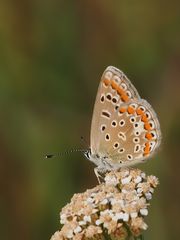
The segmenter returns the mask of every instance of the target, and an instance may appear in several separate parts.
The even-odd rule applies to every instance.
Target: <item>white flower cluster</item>
[[[144,217],[148,214],[149,201],[152,197],[154,190],[158,183],[158,179],[154,176],[148,176],[147,178],[145,173],[138,169],[123,169],[107,173],[104,179],[104,183],[101,184],[92,189],[80,194],[75,194],[71,200],[72,201],[63,208],[60,214],[60,221],[63,226],[61,230],[56,232],[52,237],[51,240],[73,239],[77,240],[93,238],[96,239],[104,239],[104,234],[107,234],[115,239],[120,237],[125,239],[129,233],[129,232],[136,236],[141,234],[142,230],[147,230],[147,225],[144,221]]]

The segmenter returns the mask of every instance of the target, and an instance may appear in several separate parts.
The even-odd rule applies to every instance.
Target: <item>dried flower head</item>
[[[52,237],[51,240],[58,240],[73,239],[77,240],[86,239],[105,239],[106,234],[114,239],[126,239],[128,235],[137,236],[141,234],[143,230],[147,230],[147,225],[144,220],[144,217],[148,215],[148,211],[149,201],[152,197],[152,195],[158,183],[158,179],[154,176],[146,176],[145,173],[138,169],[122,169],[118,171],[112,171],[106,174],[104,178],[104,182],[97,186],[80,194],[75,194],[72,198],[70,203],[63,208],[60,214],[60,221],[63,226],[61,230],[56,232]]]

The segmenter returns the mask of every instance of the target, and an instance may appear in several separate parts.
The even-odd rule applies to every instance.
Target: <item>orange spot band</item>
[[[125,107],[121,107],[119,110],[120,113],[122,113],[126,112],[126,108]]]
[[[108,79],[108,84],[109,86],[109,82],[111,83],[111,86],[113,89],[117,91],[117,94],[121,96],[122,101],[126,102],[130,99],[129,98],[126,94],[124,90],[119,86],[118,87],[118,83],[117,85],[112,79],[111,82],[110,81]]]
[[[150,151],[150,145],[148,141],[145,145],[144,151],[144,155],[148,155]]]
[[[135,110],[133,107],[129,106],[127,110],[129,114],[134,114]]]
[[[143,114],[141,119],[143,122],[147,122],[148,120],[147,116],[145,115],[147,114]]]
[[[130,99],[129,98],[126,94],[122,94],[122,96],[121,97],[124,102],[126,102]]]
[[[124,94],[124,92],[122,88],[118,87],[117,90],[117,92],[120,96]]]
[[[106,86],[108,86],[110,84],[110,80],[106,79],[103,80],[103,81]]]
[[[111,80],[111,87],[117,91],[118,87],[118,86],[115,82]]]
[[[137,109],[136,112],[138,115],[143,115],[143,111],[141,109]]]
[[[144,128],[147,130],[151,130],[151,127],[149,123],[147,121],[144,125]]]
[[[147,132],[145,136],[148,140],[151,140],[152,138],[152,134],[149,132]]]

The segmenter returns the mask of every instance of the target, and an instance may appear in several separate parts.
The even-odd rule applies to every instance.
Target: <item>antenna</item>
[[[47,159],[57,157],[61,157],[61,156],[69,154],[75,152],[80,152],[85,153],[89,151],[89,149],[70,149],[72,150],[68,150],[64,152],[55,154],[49,154],[45,155],[46,160]]]

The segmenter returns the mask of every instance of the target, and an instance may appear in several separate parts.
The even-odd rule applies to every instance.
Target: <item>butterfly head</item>
[[[94,163],[98,166],[98,168],[106,170],[112,170],[113,168],[113,167],[110,162],[110,160],[107,154],[99,153],[92,153],[90,149],[86,150],[88,151],[84,151],[84,154],[86,158]]]
[[[91,150],[89,148],[87,151],[86,149],[83,153],[85,157],[89,160],[91,160]]]

